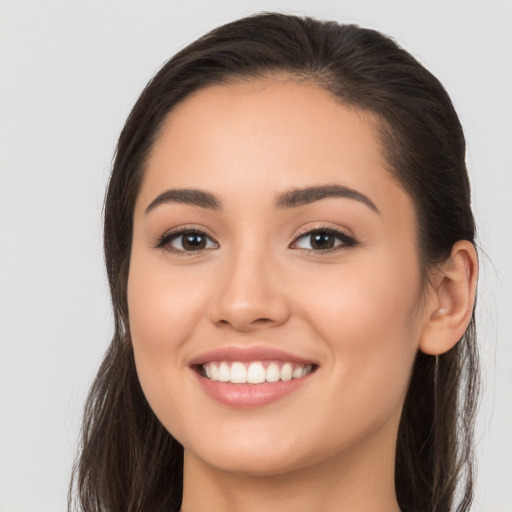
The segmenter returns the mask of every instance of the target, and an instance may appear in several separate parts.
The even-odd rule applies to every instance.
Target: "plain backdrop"
[[[473,203],[480,235],[482,270],[478,302],[479,333],[483,362],[484,394],[478,421],[478,479],[473,512],[512,512],[512,203],[510,199],[512,184],[512,2],[508,0],[469,1],[355,0],[288,1],[284,0],[142,1],[0,0],[0,512],[45,512],[65,510],[67,487],[76,445],[84,399],[113,330],[102,257],[101,220],[104,191],[116,140],[128,113],[146,82],[173,53],[211,28],[241,16],[265,10],[277,10],[360,24],[386,32],[411,52],[441,80],[450,94],[463,123],[468,143],[468,163],[473,189]]]

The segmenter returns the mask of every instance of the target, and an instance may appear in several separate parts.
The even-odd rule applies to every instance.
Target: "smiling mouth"
[[[193,367],[201,376],[211,381],[235,384],[248,384],[255,385],[267,383],[285,382],[302,378],[310,374],[316,370],[317,365],[313,364],[306,364],[278,361],[254,361],[250,362],[230,361],[212,361],[198,365]]]

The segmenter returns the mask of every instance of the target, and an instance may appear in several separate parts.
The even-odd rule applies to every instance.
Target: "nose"
[[[268,258],[256,251],[251,254],[244,254],[225,263],[225,267],[218,275],[219,285],[210,307],[210,320],[219,327],[229,327],[240,332],[249,332],[281,325],[288,319],[290,314],[289,305],[282,281],[278,278],[279,270],[275,264]]]

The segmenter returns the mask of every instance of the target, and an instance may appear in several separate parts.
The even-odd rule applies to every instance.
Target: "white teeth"
[[[221,361],[223,362],[211,362],[203,365],[204,376],[213,381],[228,382],[235,384],[260,384],[266,382],[271,383],[280,381],[287,381],[303,377],[313,371],[313,365],[294,364],[289,362],[284,363],[272,362],[265,367],[261,361],[255,361],[250,363]]]
[[[302,366],[298,366],[294,368],[292,375],[293,378],[299,378],[305,375],[304,371],[306,369]]]
[[[292,380],[293,372],[293,368],[291,364],[290,363],[286,363],[282,366],[281,371],[281,380],[286,381]]]
[[[247,371],[243,363],[239,362],[234,362],[231,367],[230,378],[231,383],[247,383]]]
[[[221,382],[228,382],[230,379],[230,368],[226,362],[221,362],[218,372],[218,380]]]
[[[205,366],[209,367],[211,375],[209,378],[213,381],[218,381],[218,366],[214,364],[210,364]]]
[[[247,372],[247,382],[251,384],[257,384],[265,382],[266,378],[266,371],[263,365],[259,362],[254,362],[249,365]]]
[[[279,367],[276,363],[272,363],[267,367],[266,374],[266,381],[269,382],[276,382],[280,380],[280,371]]]

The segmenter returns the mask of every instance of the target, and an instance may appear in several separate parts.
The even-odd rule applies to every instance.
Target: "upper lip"
[[[190,366],[195,366],[204,364],[213,361],[233,361],[246,362],[268,360],[276,360],[301,364],[316,364],[312,360],[297,356],[276,348],[263,346],[245,347],[229,346],[231,347],[222,347],[205,352],[193,358],[189,362]]]

